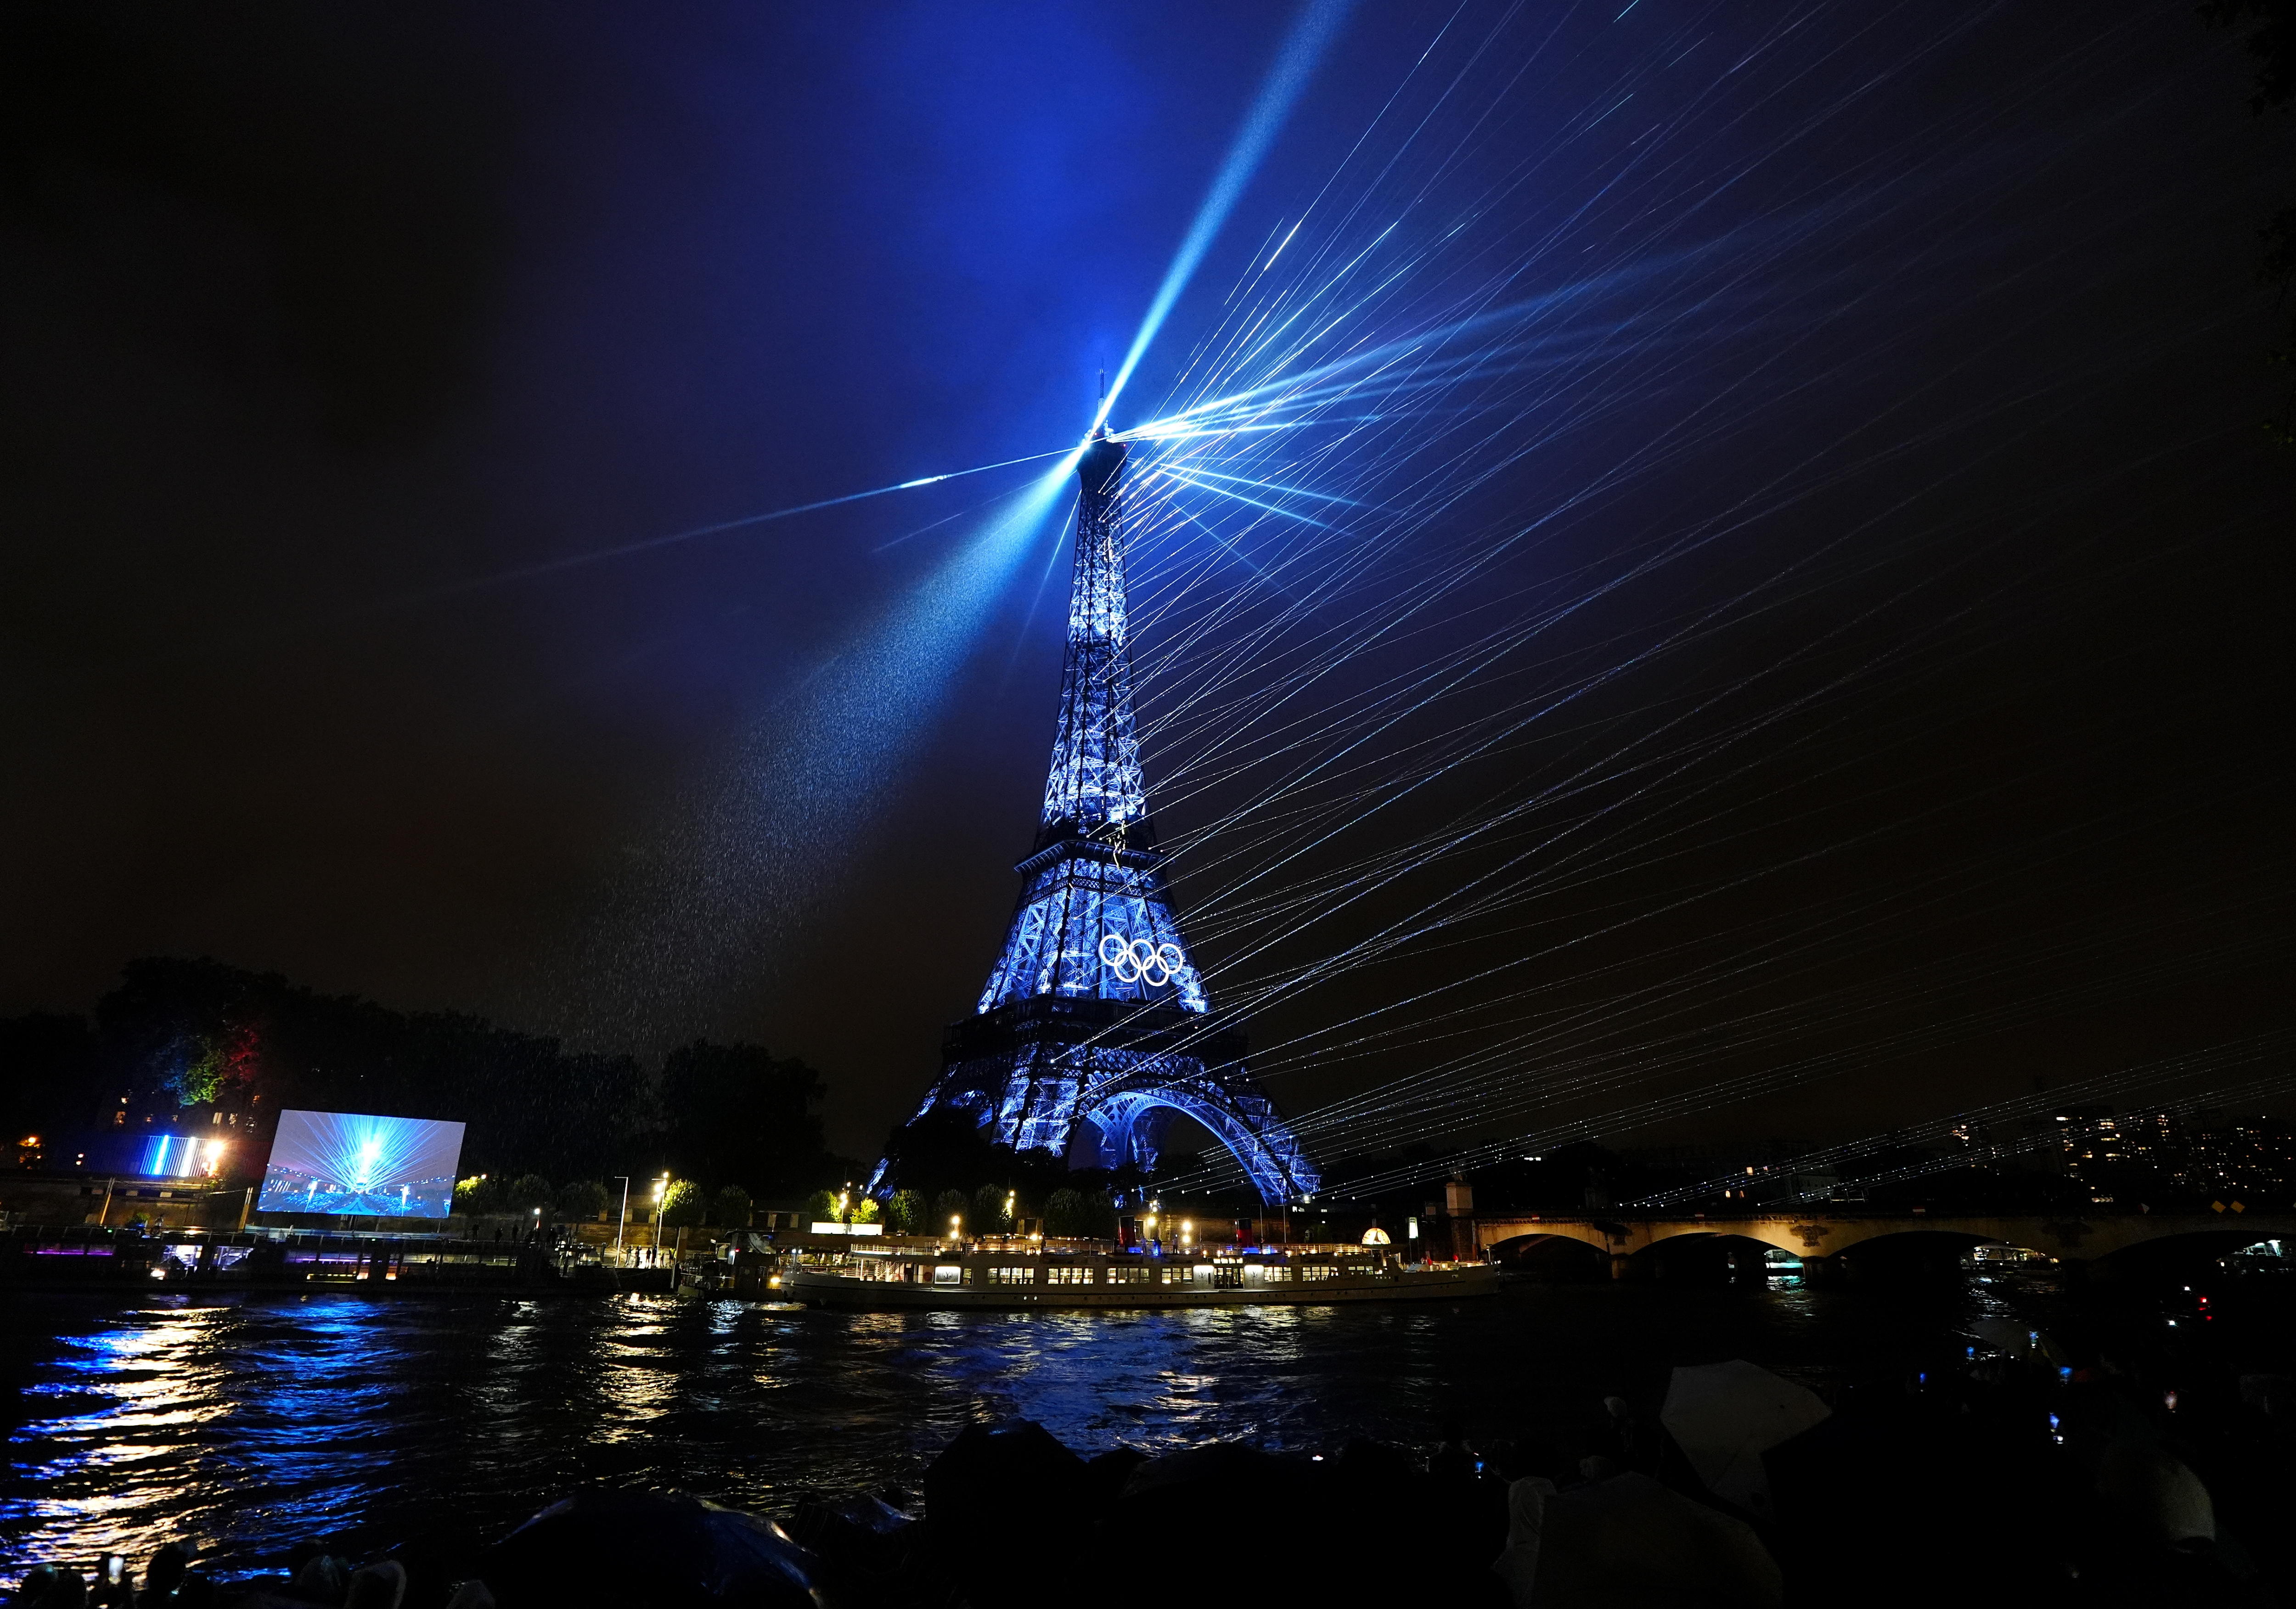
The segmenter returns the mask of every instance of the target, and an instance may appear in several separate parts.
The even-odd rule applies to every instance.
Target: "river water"
[[[332,1297],[144,1301],[20,1293],[0,1313],[0,1361],[16,1385],[0,1512],[4,1571],[190,1540],[222,1575],[273,1566],[294,1540],[325,1536],[360,1555],[419,1538],[451,1552],[479,1547],[570,1488],[593,1482],[680,1488],[764,1512],[785,1511],[805,1488],[914,1487],[932,1454],[969,1421],[1018,1414],[1038,1421],[1079,1452],[1237,1437],[1292,1450],[1335,1446],[1355,1435],[1425,1445],[1452,1416],[1480,1436],[1529,1434],[1578,1421],[1607,1392],[1655,1403],[1672,1366],[1745,1357],[1815,1388],[1958,1353],[1973,1318],[2031,1308],[2030,1293],[1969,1278],[1901,1288],[1805,1288],[1793,1280],[1711,1289],[1660,1285],[1511,1285],[1497,1296],[1455,1304],[1076,1314],[848,1314],[668,1298],[374,1301]]]

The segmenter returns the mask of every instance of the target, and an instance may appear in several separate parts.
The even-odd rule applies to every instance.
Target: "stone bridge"
[[[1509,1261],[1554,1238],[1579,1242],[1610,1256],[1613,1277],[1628,1277],[1634,1258],[1656,1246],[1693,1237],[1735,1237],[1785,1251],[1821,1273],[1844,1251],[1895,1236],[1944,1235],[1972,1244],[1995,1244],[2021,1248],[2075,1265],[2101,1266],[2101,1260],[2140,1244],[2194,1236],[2194,1245],[2220,1252],[2267,1238],[2296,1238],[2296,1214],[2260,1212],[2012,1214],[1847,1212],[1835,1209],[1726,1214],[1656,1215],[1599,1210],[1583,1214],[1483,1215],[1451,1219],[1453,1241],[1462,1252],[1496,1252]]]

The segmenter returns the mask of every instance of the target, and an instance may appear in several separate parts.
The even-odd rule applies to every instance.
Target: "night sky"
[[[1054,516],[977,598],[945,585],[992,498],[1026,488],[1041,462],[573,564],[600,551],[1073,444],[1126,349],[1294,21],[1282,5],[395,6],[11,6],[0,20],[0,1013],[86,1009],[132,956],[201,954],[408,1009],[452,1008],[649,1055],[696,1033],[756,1038],[828,1074],[832,1141],[870,1154],[935,1073],[941,1026],[972,1008],[1009,916],[1051,741],[1067,560]],[[1280,899],[1196,932],[1218,997],[1243,1001],[1480,879],[1578,868],[1418,934],[1374,963],[1275,989],[1250,1022],[1272,1094],[1295,1117],[1482,1047],[1496,1074],[1408,1094],[1373,1126],[1383,1143],[1513,1131],[1675,1091],[1678,1107],[1610,1138],[1834,1137],[2287,1028],[2286,574],[2296,458],[2262,430],[2286,383],[2255,236],[2296,176],[2296,123],[2249,111],[2251,63],[2184,6],[1595,7],[1362,6],[1348,18],[1113,414],[1119,426],[1153,416],[1260,260],[1304,218],[1296,259],[1417,265],[1333,341],[1404,341],[1450,310],[1582,287],[1556,337],[1605,354],[1533,393],[1493,369],[1363,407],[1343,449],[1284,460],[1365,523],[1443,483],[1472,485],[1193,706],[1166,647],[1233,644],[1243,558],[1190,570],[1177,535],[1143,554],[1151,778],[1190,776],[1159,817],[1187,911],[1318,888],[1330,907],[1292,932]],[[1286,718],[1335,721],[1464,639],[1615,580],[1416,715],[1363,739],[1361,763],[1424,782],[1332,835],[1196,837],[1288,762],[1205,766],[1262,663],[1480,554],[1439,610],[1332,669]],[[1332,905],[1371,860],[1549,794],[1546,810]],[[1569,688],[1538,726],[1438,768],[1445,737]],[[1769,1069],[1782,1088],[1710,1107],[1695,1092]],[[1712,538],[1628,580],[1636,562],[1693,528]]]

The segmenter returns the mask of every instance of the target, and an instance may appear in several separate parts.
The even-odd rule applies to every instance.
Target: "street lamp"
[[[623,1257],[628,1200],[629,1176],[611,1176],[623,1184],[617,1232],[617,1260],[618,1265]]]
[[[949,1219],[948,1238],[954,1242],[960,1238],[962,1219],[961,1214],[952,1214]]]

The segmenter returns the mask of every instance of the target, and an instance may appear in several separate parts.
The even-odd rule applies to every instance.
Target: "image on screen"
[[[464,1133],[463,1122],[288,1110],[281,1112],[258,1206],[259,1211],[443,1219],[450,1215],[455,1176]]]

